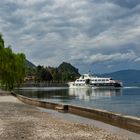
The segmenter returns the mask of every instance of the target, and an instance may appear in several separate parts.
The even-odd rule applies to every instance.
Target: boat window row
[[[76,80],[79,82],[85,82],[85,80]]]
[[[90,81],[109,81],[109,79],[93,79]]]
[[[109,81],[109,79],[91,79],[93,80],[89,80],[92,81]],[[85,80],[75,80],[78,82],[85,82]]]
[[[73,86],[84,86],[84,84],[73,84]]]

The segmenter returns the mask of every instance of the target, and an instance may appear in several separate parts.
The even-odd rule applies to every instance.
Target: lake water
[[[126,87],[125,87],[121,89],[78,89],[58,88],[38,88],[32,87],[34,88],[25,88],[15,91],[18,93],[25,96],[32,98],[38,99],[43,101],[56,102],[81,106],[93,108],[105,109],[106,110],[115,112],[127,115],[136,116],[140,117],[140,88],[132,87],[134,88]]]

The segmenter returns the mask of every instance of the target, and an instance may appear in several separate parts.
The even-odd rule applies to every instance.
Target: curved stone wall
[[[14,93],[10,93],[13,95],[23,102],[29,104],[45,108],[50,109],[52,109],[57,110],[61,112],[66,112],[77,115],[85,117],[92,119],[94,119],[102,121],[106,123],[107,123],[123,128],[137,133],[140,134],[140,119],[139,117],[127,116],[120,114],[100,109],[85,108],[80,106],[69,105],[50,102],[41,101],[25,97],[25,96],[18,95]]]

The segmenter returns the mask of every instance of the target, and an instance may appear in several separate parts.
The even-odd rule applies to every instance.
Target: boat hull
[[[73,82],[69,82],[68,84],[69,88],[112,88],[110,89],[115,88],[120,88],[123,86],[119,83],[107,84],[76,84]]]

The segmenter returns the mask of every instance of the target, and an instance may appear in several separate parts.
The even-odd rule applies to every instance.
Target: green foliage
[[[62,75],[60,71],[59,72],[57,68],[49,67],[48,68],[48,69],[50,72],[52,76],[53,81],[61,81],[61,75]]]
[[[52,80],[52,76],[49,70],[47,69],[49,68],[43,68],[45,67],[38,65],[40,66],[37,66],[36,70],[36,74],[35,75],[36,79],[38,82],[43,81],[51,81]]]
[[[29,67],[28,68],[26,64],[26,76],[35,76],[36,72],[36,66],[35,68]]]
[[[0,84],[4,86],[5,88],[9,89],[13,89],[15,85],[17,85],[23,82],[23,80],[25,76],[25,55],[21,53],[19,54],[17,54],[13,53],[10,47],[6,48],[4,48],[4,39],[3,41],[1,34],[0,36],[0,82],[1,82]]]
[[[77,68],[76,68],[70,64],[65,62],[64,62],[57,68],[52,67],[48,67],[44,68],[45,67],[41,66],[40,65],[35,68],[28,68],[26,75],[29,76],[35,76],[35,80],[39,82],[46,81],[53,81],[57,82],[62,81],[72,81],[76,79],[76,78],[80,76],[80,75]]]
[[[1,34],[0,35],[0,49],[3,49],[4,47],[4,41]]]

